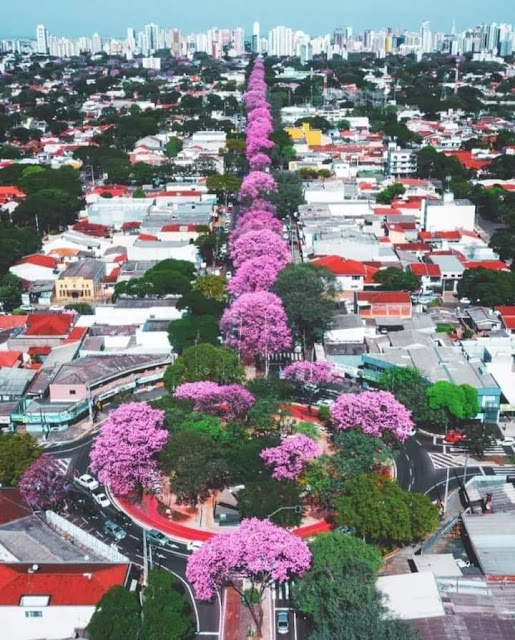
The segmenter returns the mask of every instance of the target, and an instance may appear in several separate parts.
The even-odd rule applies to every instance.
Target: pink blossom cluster
[[[236,268],[239,268],[246,260],[265,255],[272,257],[280,263],[283,267],[290,262],[291,258],[289,250],[287,245],[282,238],[272,231],[267,229],[259,229],[261,230],[249,231],[241,235],[231,244],[230,251],[231,258]]]
[[[383,391],[366,391],[359,394],[348,393],[340,395],[330,409],[331,421],[335,429],[339,431],[350,429],[355,427],[372,436],[380,437],[386,432],[390,432],[396,439],[402,443],[413,433],[413,424],[410,411],[389,392]]]
[[[243,294],[233,301],[232,305],[225,310],[221,320],[220,326],[225,336],[227,344],[238,350],[244,357],[266,356],[291,348],[292,338],[283,306],[279,297],[269,292],[263,291]],[[275,234],[270,234],[275,238]]]
[[[341,377],[334,368],[331,363],[322,361],[318,362],[303,361],[299,361],[286,366],[283,371],[283,376],[301,385],[312,385],[319,386],[329,384],[340,381]]]
[[[241,236],[250,231],[269,230],[281,236],[283,229],[283,225],[274,215],[265,210],[255,210],[247,212],[239,217],[234,230],[230,232],[229,239],[229,250],[232,254],[232,249],[235,241]]]
[[[266,211],[273,214],[275,216],[276,212],[276,208],[274,204],[262,198],[257,198],[249,203],[243,203],[240,208],[241,214],[257,211]]]
[[[273,193],[277,191],[277,183],[273,177],[268,173],[261,171],[251,171],[243,180],[240,188],[239,195],[239,200],[253,200]]]
[[[243,294],[260,291],[266,291],[270,290],[276,279],[279,272],[283,265],[274,258],[268,255],[264,255],[247,260],[242,264],[228,284],[228,290],[231,296],[235,298]]]
[[[193,407],[195,411],[199,411],[214,415],[219,415],[228,420],[235,420],[243,416],[252,406],[255,400],[254,396],[244,387],[238,384],[222,385],[208,381],[202,381],[200,382],[184,383],[178,386],[174,393],[174,397],[181,400],[185,400],[193,402]]]
[[[34,509],[51,509],[61,503],[66,496],[68,487],[68,481],[66,477],[62,475],[61,471],[54,457],[47,455],[43,455],[34,461],[21,477],[18,486],[25,501]]]
[[[260,456],[264,461],[266,465],[273,468],[272,477],[276,480],[296,480],[302,473],[309,461],[321,455],[321,450],[314,440],[303,434],[296,434],[296,435],[285,437],[278,446],[264,449],[260,452]]]
[[[252,171],[261,171],[267,169],[271,165],[271,161],[270,157],[266,154],[259,151],[249,157],[249,166]]]
[[[92,471],[97,473],[100,481],[109,486],[116,493],[124,495],[139,487],[150,488],[160,479],[154,454],[162,450],[168,438],[168,432],[162,428],[164,423],[164,411],[151,408],[148,404],[135,402],[124,404],[109,413],[109,417],[102,425],[100,433],[93,443],[90,455]]]
[[[248,113],[248,123],[246,133],[246,155],[251,171],[260,171],[269,167],[271,163],[265,159],[266,152],[274,148],[274,144],[269,137],[273,130],[272,118],[269,104],[267,100],[267,86],[265,80],[264,66],[261,59],[257,59],[250,75],[247,90],[244,96],[244,100]]]
[[[302,577],[309,570],[311,562],[311,554],[305,542],[287,530],[275,525],[268,520],[251,519],[243,519],[238,529],[228,533],[215,535],[207,541],[188,558],[186,573],[187,580],[193,585],[196,598],[203,600],[209,600],[224,586],[232,583],[244,577],[263,586],[270,584],[274,581],[284,582],[294,577]]]

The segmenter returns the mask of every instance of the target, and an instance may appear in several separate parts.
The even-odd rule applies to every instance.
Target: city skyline
[[[486,22],[515,22],[515,12],[510,12],[507,0],[492,0],[485,6],[474,8],[464,0],[434,0],[430,10],[426,7],[412,7],[408,13],[401,0],[393,0],[387,6],[374,0],[367,0],[343,11],[334,12],[334,4],[326,0],[317,3],[317,13],[313,16],[300,13],[298,3],[288,0],[277,6],[269,0],[263,0],[258,7],[246,7],[233,0],[224,0],[223,7],[201,0],[197,2],[194,14],[174,8],[173,13],[168,5],[161,0],[150,0],[143,5],[137,0],[126,0],[122,5],[121,0],[111,0],[110,5],[119,5],[123,13],[123,23],[120,19],[120,13],[115,7],[107,14],[105,10],[105,3],[100,0],[90,0],[87,13],[81,12],[81,7],[62,0],[53,0],[50,12],[48,5],[43,7],[37,0],[21,0],[14,5],[4,7],[0,38],[32,38],[35,26],[42,22],[52,33],[71,38],[97,32],[103,37],[122,37],[128,27],[140,28],[145,24],[154,22],[163,26],[180,28],[183,32],[205,30],[213,26],[226,27],[242,26],[249,33],[254,20],[260,21],[262,30],[268,30],[275,26],[284,24],[295,30],[302,30],[317,34],[329,33],[336,27],[351,25],[357,31],[390,27],[410,30],[418,28],[421,22],[428,20],[435,31],[448,31],[454,19],[459,29],[471,27]]]

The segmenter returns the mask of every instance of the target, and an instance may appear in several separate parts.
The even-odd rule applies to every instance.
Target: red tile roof
[[[86,335],[87,331],[87,327],[74,327],[69,334],[67,339],[64,340],[64,344],[68,344],[74,342],[80,341]]]
[[[334,255],[317,258],[311,262],[313,265],[326,268],[334,274],[338,276],[362,276],[365,282],[374,282],[373,276],[378,270],[378,269],[354,260],[344,258]]]
[[[60,314],[52,313],[33,313],[27,317],[27,329],[24,334],[26,336],[61,336],[68,335],[74,320],[74,315],[70,313],[64,313]]]
[[[60,263],[57,259],[41,254],[35,253],[37,254],[31,254],[20,259],[16,264],[20,265],[23,264],[30,264],[48,268],[53,269]]]
[[[456,157],[462,165],[463,165],[468,169],[481,169],[491,164],[492,160],[488,159],[478,159],[474,158],[471,151],[447,151],[449,152],[444,152],[447,157]]]
[[[123,586],[127,573],[127,565],[121,564],[41,564],[36,571],[29,573],[32,564],[16,563],[0,565],[0,606],[19,606],[22,597],[33,595],[49,596],[49,606],[95,606],[110,588],[118,585]]]
[[[18,363],[19,363],[20,359],[23,353],[19,351],[0,351],[0,367],[12,367]]]
[[[500,260],[494,260],[488,261],[470,261],[464,262],[464,266],[468,269],[482,268],[497,271],[510,271],[508,265],[504,262]]]
[[[503,305],[495,307],[495,310],[499,312],[503,317],[507,317],[511,316],[515,317],[515,305]]]
[[[515,316],[502,316],[502,321],[506,329],[511,329],[509,330],[515,329]]]
[[[161,227],[161,232],[193,232],[197,231],[197,227],[200,225],[192,224],[168,224]]]
[[[26,315],[10,315],[6,316],[0,316],[0,331],[4,331],[22,327],[26,324],[28,316]]]
[[[141,221],[127,221],[129,222],[124,222],[121,227],[121,228],[124,232],[125,230],[138,229],[141,227]]]
[[[435,239],[450,240],[455,240],[459,241],[461,239],[462,235],[460,231],[454,230],[456,231],[441,231],[429,232],[423,231],[419,232],[419,238],[424,241],[429,240]]]
[[[28,354],[31,356],[47,355],[51,353],[51,347],[47,346],[31,346],[30,348],[29,346]]]
[[[137,239],[141,241],[154,241],[158,240],[157,236],[150,234],[144,233],[140,233]]]
[[[409,268],[413,274],[420,277],[424,276],[435,277],[440,277],[441,273],[439,265],[431,263],[410,263]]]
[[[369,291],[365,292],[360,292],[356,293],[358,302],[368,302],[371,304],[411,304],[411,298],[409,292],[405,291]]]

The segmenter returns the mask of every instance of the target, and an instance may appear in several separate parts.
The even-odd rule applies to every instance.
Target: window
[[[43,614],[43,612],[41,611],[25,611],[25,617],[28,618],[42,618]]]
[[[76,390],[69,390],[69,394],[72,395],[76,395]]]

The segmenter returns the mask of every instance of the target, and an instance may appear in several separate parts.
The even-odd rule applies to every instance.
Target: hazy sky
[[[203,31],[212,26],[226,27],[241,26],[250,32],[253,20],[259,20],[264,34],[271,27],[282,24],[306,31],[313,35],[331,32],[335,27],[351,25],[358,32],[365,28],[396,27],[417,28],[422,20],[429,20],[433,30],[448,30],[455,17],[458,29],[486,22],[502,22],[515,23],[515,0],[509,0],[388,0],[355,0],[344,2],[337,0],[261,0],[255,3],[244,0],[107,0],[0,0],[0,37],[33,36],[37,23],[43,23],[52,34],[72,37],[91,34],[98,31],[101,35],[123,35],[128,25],[139,28],[146,23],[154,22],[167,27],[178,27],[184,32]]]

